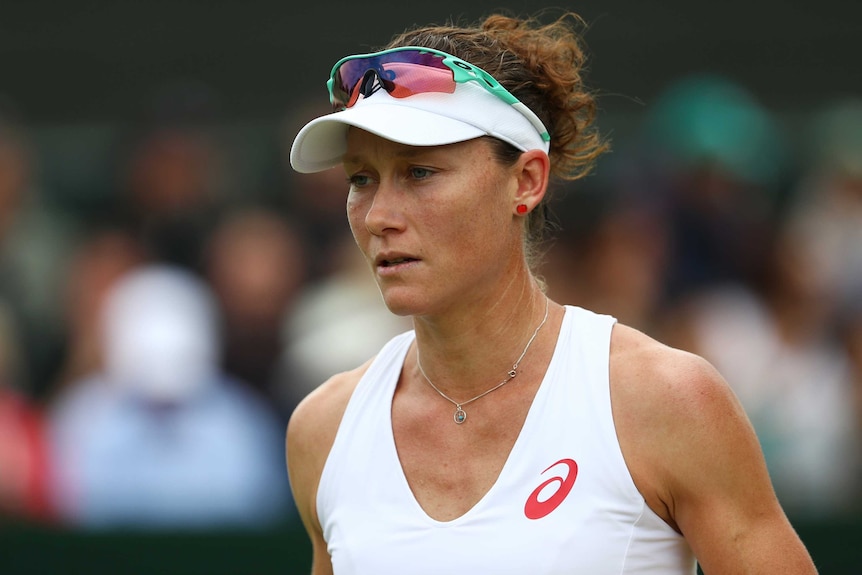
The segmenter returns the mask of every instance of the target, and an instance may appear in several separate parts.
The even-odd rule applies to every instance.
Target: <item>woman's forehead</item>
[[[387,139],[361,129],[352,127],[348,130],[347,139],[347,150],[342,159],[343,163],[353,163],[365,161],[372,159],[379,155],[384,155],[387,159],[398,160],[415,160],[419,158],[439,157],[469,153],[474,147],[481,146],[483,138],[479,138],[451,144],[432,146],[416,146],[404,144]]]

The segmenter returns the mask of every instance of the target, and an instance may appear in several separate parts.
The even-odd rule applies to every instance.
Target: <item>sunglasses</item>
[[[545,142],[550,141],[550,135],[540,119],[525,105],[516,98],[487,72],[445,52],[423,47],[399,47],[374,53],[348,56],[338,61],[334,66],[327,84],[332,105],[337,110],[349,108],[355,104],[360,96],[369,96],[377,89],[385,89],[393,98],[406,98],[416,94],[429,93],[454,93],[457,83],[475,82],[492,94],[513,107],[530,121]]]

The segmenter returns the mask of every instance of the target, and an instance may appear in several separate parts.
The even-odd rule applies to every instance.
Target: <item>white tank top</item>
[[[336,575],[438,575],[446,573],[533,575],[583,574],[592,575],[696,574],[696,562],[687,542],[648,507],[632,480],[621,453],[612,417],[609,387],[609,346],[614,319],[568,305],[555,352],[521,431],[496,482],[479,502],[461,517],[444,523],[428,516],[415,499],[400,466],[391,425],[391,403],[407,352],[415,336],[412,331],[393,338],[380,352],[355,389],[347,407],[321,476],[316,506]]]

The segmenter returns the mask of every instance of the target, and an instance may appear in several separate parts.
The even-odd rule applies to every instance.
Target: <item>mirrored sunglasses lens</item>
[[[393,97],[402,98],[421,93],[434,92],[453,93],[455,88],[453,72],[443,62],[441,57],[434,54],[412,50],[392,52],[377,56],[356,58],[343,63],[336,72],[333,93],[338,106],[349,107],[355,104],[361,92],[364,78],[369,70],[375,70],[383,86]]]

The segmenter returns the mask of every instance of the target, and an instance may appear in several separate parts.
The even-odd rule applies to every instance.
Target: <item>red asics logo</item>
[[[543,470],[543,474],[557,465],[563,464],[567,466],[568,471],[565,477],[557,476],[552,477],[540,484],[531,494],[527,500],[524,509],[525,516],[529,519],[535,520],[543,518],[552,512],[560,505],[570,492],[576,480],[578,469],[577,463],[571,459],[562,459]],[[550,483],[559,483],[556,491],[543,501],[539,501],[539,496]]]

